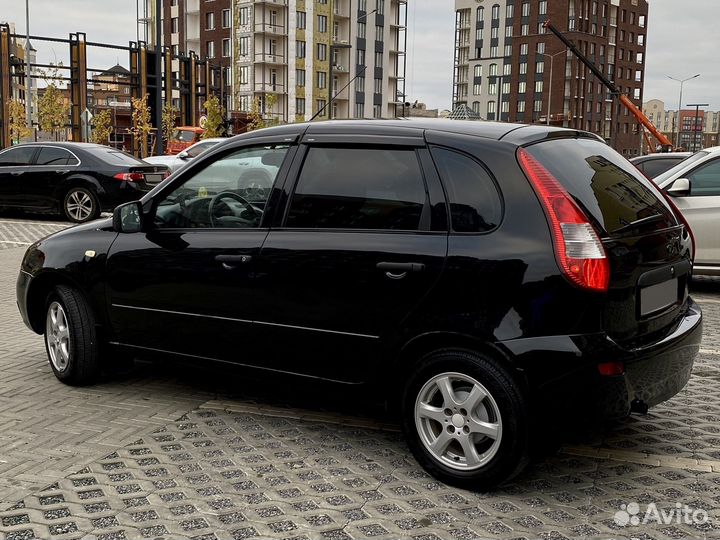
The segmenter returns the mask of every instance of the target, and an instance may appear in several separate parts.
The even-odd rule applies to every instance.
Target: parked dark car
[[[642,156],[631,158],[629,161],[639,169],[646,177],[651,179],[665,172],[687,158],[692,155],[692,152],[671,152],[667,153],[654,153]]]
[[[208,363],[234,364],[271,377],[286,376],[383,391],[389,402],[399,401],[405,433],[414,454],[426,469],[444,481],[484,490],[520,472],[527,460],[532,428],[546,436],[564,418],[553,409],[594,411],[604,418],[622,417],[669,399],[686,385],[701,338],[701,311],[688,294],[694,246],[689,228],[656,186],[593,134],[544,126],[428,120],[404,121],[342,121],[281,126],[238,136],[208,151],[140,200],[116,208],[113,218],[62,231],[31,246],[24,257],[17,287],[18,306],[28,327],[44,336],[52,369],[60,380],[75,385],[93,383],[108,356],[100,351],[109,344],[119,355],[162,354]],[[258,181],[258,170],[271,180],[270,189]]]
[[[119,204],[138,199],[167,176],[168,167],[160,165],[149,165],[122,151],[105,146],[87,143],[51,142],[23,144],[0,151],[0,207],[12,207],[32,211],[49,211],[62,214],[71,221],[80,223],[97,218],[102,211],[110,211]]]

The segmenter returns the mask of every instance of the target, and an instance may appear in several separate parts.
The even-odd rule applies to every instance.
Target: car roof
[[[508,123],[504,122],[412,118],[410,119],[366,119],[332,120],[281,125],[262,129],[239,135],[233,138],[247,138],[256,136],[260,133],[265,136],[281,135],[318,134],[349,134],[360,132],[370,135],[387,135],[403,133],[409,136],[421,136],[424,131],[430,130],[479,137],[496,140],[503,140],[517,144],[522,144],[550,137],[585,137],[601,140],[598,136],[585,131],[542,125]]]
[[[106,147],[105,145],[93,143],[60,141],[36,141],[38,142],[21,143],[10,148],[25,147],[52,146],[70,149],[86,149]],[[107,147],[108,148],[113,149],[112,147]]]
[[[629,161],[636,163],[658,159],[674,159],[681,158],[683,159],[692,155],[693,155],[693,152],[667,152],[665,153],[651,153],[646,155],[633,157]]]

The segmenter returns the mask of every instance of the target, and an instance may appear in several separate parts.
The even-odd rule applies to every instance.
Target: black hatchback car
[[[469,487],[488,488],[514,475],[525,465],[533,426],[557,421],[549,405],[595,410],[605,417],[625,416],[671,398],[686,385],[701,338],[701,311],[688,294],[694,247],[690,229],[668,199],[621,156],[592,134],[543,126],[427,121],[344,121],[276,127],[238,136],[216,147],[138,201],[117,208],[112,220],[93,222],[50,236],[27,249],[17,287],[18,306],[27,325],[45,338],[50,363],[58,379],[70,384],[90,384],[109,357],[101,352],[108,345],[120,356],[151,352],[211,363],[234,364],[274,378],[281,374],[345,385],[368,385],[400,403],[407,440],[420,463],[440,479]]]
[[[109,211],[119,204],[140,198],[169,174],[168,167],[150,165],[122,151],[107,146],[85,143],[50,142],[23,144],[0,151],[0,207],[10,207],[33,211],[50,211],[62,214],[71,221],[80,223],[97,218],[101,211]]]

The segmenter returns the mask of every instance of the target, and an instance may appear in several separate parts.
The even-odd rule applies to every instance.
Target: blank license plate
[[[150,184],[157,184],[161,182],[163,180],[164,176],[163,174],[145,174],[145,178],[147,183]]]
[[[640,299],[641,315],[647,315],[661,310],[673,304],[677,303],[678,299],[678,279],[672,279],[667,281],[641,289],[640,294]]]

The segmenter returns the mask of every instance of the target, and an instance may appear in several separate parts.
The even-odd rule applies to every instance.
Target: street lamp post
[[[551,54],[543,53],[538,53],[543,56],[550,57],[550,73],[549,77],[548,98],[548,105],[547,110],[546,125],[550,125],[552,89],[553,79],[553,65],[555,56],[561,54],[567,54],[567,49]]]
[[[683,88],[684,82],[694,79],[700,76],[702,74],[696,74],[696,75],[689,77],[685,79],[679,79],[672,77],[668,75],[668,78],[677,82],[680,82],[680,86],[679,103],[677,115],[677,136],[675,142],[675,147],[678,147],[680,142],[680,113],[682,105],[682,98]]]
[[[31,75],[30,52],[31,45],[30,44],[29,15],[29,0],[26,0],[26,31],[25,54],[25,92],[26,114],[26,122],[28,128],[32,129],[32,115],[31,111],[32,103],[32,80]]]
[[[697,126],[699,114],[699,107],[706,107],[710,105],[706,103],[694,103],[692,104],[688,104],[685,106],[692,107],[696,108],[694,119],[693,132],[693,152],[697,151],[696,147],[697,141]],[[701,131],[701,139],[702,137],[702,128]]]

